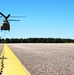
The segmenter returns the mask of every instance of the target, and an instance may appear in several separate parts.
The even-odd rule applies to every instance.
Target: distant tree
[[[0,39],[0,43],[5,43],[3,42],[10,43],[74,43],[74,39],[68,39],[56,38],[29,38],[25,39],[24,37],[24,39],[22,38],[18,39],[20,38],[14,38],[8,39],[10,38],[2,39],[4,38]]]

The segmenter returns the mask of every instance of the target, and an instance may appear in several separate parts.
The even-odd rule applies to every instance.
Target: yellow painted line
[[[26,75],[31,75],[21,63],[18,59],[9,48],[5,43],[4,46],[0,59],[0,70],[1,70],[3,70],[2,74],[1,74],[0,75]],[[2,72],[0,71],[0,73]],[[4,56],[4,57],[3,58],[3,56]],[[2,62],[2,60],[3,60],[3,61]],[[2,68],[3,67],[5,68]]]

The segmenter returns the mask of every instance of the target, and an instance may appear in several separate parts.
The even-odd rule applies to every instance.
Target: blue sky
[[[10,32],[6,31],[6,37],[9,38],[25,38],[36,37],[40,38],[41,37],[46,38],[50,37],[57,38],[73,38],[74,40],[74,0],[0,0],[0,11],[6,15],[11,14],[11,16],[16,16],[20,15],[27,16],[26,18],[17,18],[21,20],[20,22],[10,22],[11,29]],[[4,31],[2,32],[0,32],[0,34],[3,38],[4,36]],[[2,22],[0,19],[0,23]],[[15,19],[14,17],[13,19]]]

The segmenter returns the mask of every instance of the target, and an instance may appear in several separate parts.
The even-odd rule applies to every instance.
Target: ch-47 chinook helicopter
[[[27,16],[11,16],[9,13],[6,17],[3,13],[0,12],[0,16],[1,14],[0,18],[4,17],[2,18],[4,18],[2,24],[1,22],[1,27],[0,28],[2,32],[2,30],[6,30],[10,31],[10,25],[9,21],[21,21],[19,20],[8,19],[9,17],[13,18],[14,17],[14,18],[19,17],[25,17]]]

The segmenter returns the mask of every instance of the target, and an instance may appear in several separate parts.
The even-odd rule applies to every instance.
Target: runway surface
[[[4,44],[0,44],[0,55],[2,51],[3,50]]]
[[[74,75],[74,44],[42,44],[36,43],[38,44],[30,43],[26,43],[24,44],[8,44],[9,47],[14,53],[21,62],[31,74],[32,75]],[[1,50],[3,45],[0,45],[0,52]]]
[[[21,63],[10,49],[7,45],[8,44],[4,44],[4,46],[0,56],[0,75],[31,75]]]

